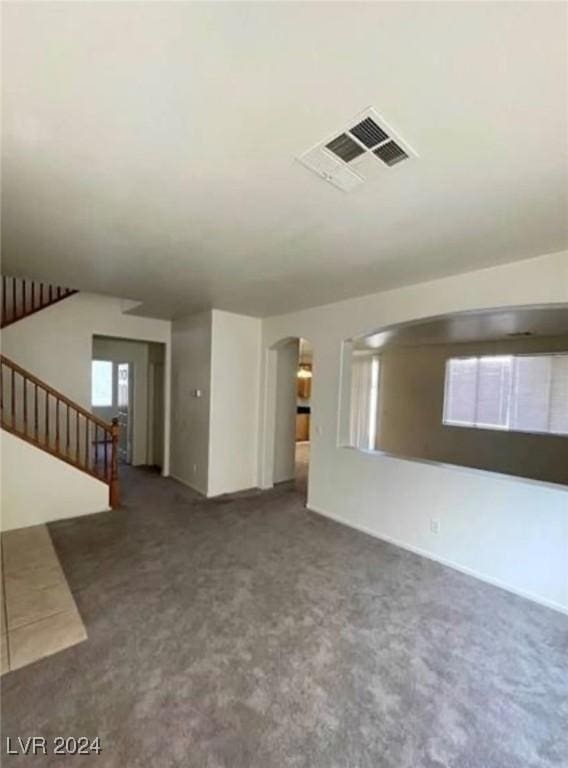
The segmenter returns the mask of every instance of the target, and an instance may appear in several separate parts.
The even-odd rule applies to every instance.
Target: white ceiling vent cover
[[[363,169],[373,167],[372,177],[376,175],[374,169],[381,173],[387,172],[404,161],[418,157],[416,151],[370,106],[338,130],[297,158],[303,165],[329,183],[344,191],[350,191],[364,183],[367,180]]]
[[[349,191],[364,183],[365,179],[360,175],[351,169],[343,162],[333,155],[323,146],[318,145],[304,154],[299,160],[303,165],[326,181],[332,184],[343,191]]]

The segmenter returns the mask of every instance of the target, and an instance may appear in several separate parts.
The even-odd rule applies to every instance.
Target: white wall
[[[124,310],[133,306],[133,302],[92,294],[78,293],[6,328],[2,333],[2,353],[86,408],[90,410],[92,343],[94,335],[109,336],[163,343],[165,347],[165,376],[166,380],[164,410],[165,414],[164,457],[163,474],[169,474],[170,351],[171,325],[169,321],[124,314]]]
[[[209,311],[174,321],[172,328],[172,416],[171,471],[173,477],[207,495],[209,472],[209,425],[212,341],[212,313]],[[200,390],[201,397],[194,397],[195,390]]]
[[[258,450],[258,412],[260,365],[261,323],[260,319],[214,310],[178,320],[173,323],[172,406],[172,475],[205,495],[210,496],[247,489],[256,485]],[[202,397],[194,397],[192,393],[198,388]]]
[[[1,458],[1,529],[6,530],[40,524],[53,520],[93,513],[108,509],[109,499],[109,490],[107,485],[41,450],[34,447],[20,438],[2,430],[0,438]]]
[[[274,426],[270,416],[275,387],[274,360],[267,351],[280,340],[291,337],[308,337],[314,346],[314,375],[312,395],[312,431],[308,504],[311,508],[409,548],[413,548],[557,608],[568,610],[568,489],[455,467],[433,465],[337,447],[340,390],[340,368],[343,340],[397,323],[458,311],[522,305],[568,303],[568,251],[512,264],[377,294],[263,320],[263,374],[260,412],[259,475],[261,485],[270,485]],[[429,532],[431,516],[441,519],[441,531],[437,536]]]
[[[257,485],[257,466],[258,412],[260,365],[261,321],[257,318],[213,310],[212,317],[212,357],[208,495],[212,496],[247,489]]]
[[[291,340],[277,348],[276,382],[275,426],[273,479],[275,483],[293,479],[295,475],[295,435],[297,404],[297,374],[299,355],[299,340]]]

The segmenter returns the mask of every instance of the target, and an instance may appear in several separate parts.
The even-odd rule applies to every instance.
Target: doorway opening
[[[296,488],[306,499],[308,487],[312,422],[312,401],[313,347],[307,339],[299,338],[287,338],[273,346],[269,352],[269,393],[270,412],[267,427],[267,451],[265,473],[265,487],[284,482],[294,482]]]
[[[123,465],[163,467],[164,453],[165,388],[164,384],[165,366],[165,346],[159,343],[100,336],[93,337],[91,382],[91,409],[96,416],[108,422],[118,418],[119,429],[119,462]]]

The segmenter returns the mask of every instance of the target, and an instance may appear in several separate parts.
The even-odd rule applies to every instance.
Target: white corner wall
[[[258,450],[257,446],[261,332],[261,321],[257,318],[217,310],[213,310],[174,321],[172,336],[172,446],[171,475],[208,497],[247,489],[256,485]],[[194,396],[198,389],[201,396]]]
[[[217,310],[212,311],[212,352],[208,495],[213,496],[248,489],[257,485],[257,458],[259,382],[260,370],[261,319]]]
[[[6,356],[83,406],[90,410],[92,344],[94,335],[161,343],[165,345],[164,460],[163,475],[169,474],[170,424],[170,357],[171,321],[124,314],[134,303],[121,299],[80,292],[47,308],[11,325],[2,331],[2,351]]]
[[[171,474],[176,479],[205,495],[208,491],[209,473],[209,434],[212,338],[212,313],[208,311],[174,321],[172,328],[172,415]],[[197,389],[200,393],[200,397],[195,396]]]
[[[40,524],[55,520],[98,512],[108,509],[109,490],[107,485],[3,430],[0,437],[1,461],[1,530],[8,530]]]
[[[263,320],[262,354],[264,361],[261,384],[259,459],[259,476],[263,486],[270,484],[271,447],[274,443],[274,420],[267,405],[274,402],[275,379],[270,370],[268,350],[285,337],[308,337],[314,346],[315,373],[313,378],[311,459],[308,506],[321,513],[455,567],[560,610],[568,611],[568,488],[467,469],[400,459],[379,454],[368,454],[337,446],[342,341],[396,323],[453,312],[511,306],[561,304],[568,303],[568,252],[563,252],[350,300]],[[430,517],[440,518],[440,534],[430,534]]]

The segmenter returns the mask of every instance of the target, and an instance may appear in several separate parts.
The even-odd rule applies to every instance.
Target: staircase
[[[119,427],[117,418],[110,424],[100,419],[4,355],[0,355],[0,425],[3,429],[97,479],[109,486],[109,505],[114,508],[119,505],[118,462]],[[1,326],[4,328],[75,294],[74,290],[23,279],[2,276],[2,289]]]

